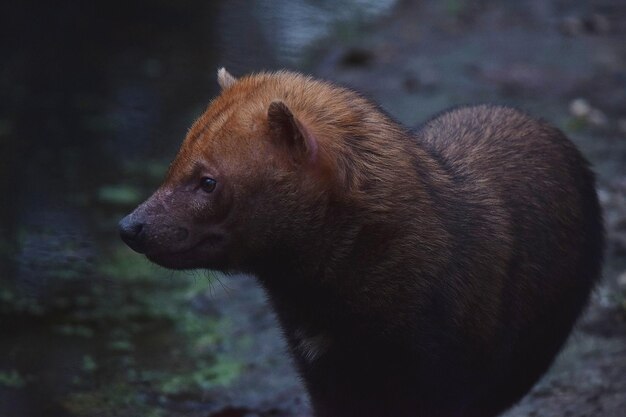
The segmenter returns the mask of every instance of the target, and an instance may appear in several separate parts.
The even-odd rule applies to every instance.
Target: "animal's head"
[[[324,126],[324,97],[331,97],[329,85],[296,74],[284,73],[252,75],[238,80],[222,69],[217,73],[222,92],[191,128],[161,187],[146,201],[120,222],[119,228],[122,239],[132,248],[162,266],[179,269],[204,268],[227,270],[247,270],[257,261],[277,250],[288,248],[295,242],[313,238],[328,206],[329,174],[328,154],[320,146],[320,137],[328,134],[317,126]]]

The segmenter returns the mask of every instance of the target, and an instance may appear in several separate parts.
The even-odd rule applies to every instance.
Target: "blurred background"
[[[152,265],[120,243],[115,224],[160,183],[188,128],[217,92],[216,69],[223,65],[234,75],[283,68],[302,71],[355,88],[378,102],[401,122],[413,126],[449,106],[482,102],[511,104],[554,124],[566,132],[594,164],[607,226],[608,246],[605,277],[579,327],[548,375],[508,416],[621,416],[626,408],[626,7],[624,0],[438,1],[398,0],[226,0],[41,1],[4,1],[0,17],[0,417],[156,416],[249,417],[311,416],[301,385],[291,366],[279,331],[261,292],[250,277],[225,277],[209,272],[172,273]]]

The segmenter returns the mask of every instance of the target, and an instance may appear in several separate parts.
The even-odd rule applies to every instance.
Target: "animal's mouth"
[[[211,233],[190,247],[181,250],[171,251],[160,251],[144,254],[151,261],[161,266],[171,269],[190,269],[208,267],[213,267],[219,257],[222,257],[225,239],[224,234]]]

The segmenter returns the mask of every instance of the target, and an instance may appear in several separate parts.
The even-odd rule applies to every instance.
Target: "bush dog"
[[[558,130],[511,108],[487,105],[456,108],[436,116],[411,133],[376,106],[351,90],[291,72],[262,73],[237,79],[221,68],[217,75],[222,91],[190,130],[160,189],[119,223],[122,238],[132,248],[163,267],[178,269],[204,268],[253,274],[269,295],[317,417],[493,417],[520,399],[547,369],[570,332],[601,272],[603,228],[592,172],[575,146]]]

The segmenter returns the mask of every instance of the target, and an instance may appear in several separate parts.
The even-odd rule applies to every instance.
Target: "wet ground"
[[[235,74],[266,68],[291,67],[348,85],[372,97],[400,121],[412,126],[449,106],[481,102],[505,103],[519,107],[562,128],[594,164],[607,225],[608,248],[604,280],[576,331],[550,372],[508,416],[624,416],[626,399],[626,4],[619,1],[476,1],[417,2],[405,0],[389,11],[388,3],[355,1],[339,15],[331,2],[259,2],[253,7],[243,7],[245,2],[182,3],[154,2],[147,13],[144,2],[130,2],[120,10],[96,1],[96,6],[65,4],[67,9],[16,8],[12,27],[19,36],[2,37],[1,45],[9,51],[0,81],[7,98],[0,106],[0,191],[4,197],[0,219],[0,416],[201,416],[206,417],[311,416],[303,390],[291,366],[280,332],[259,288],[250,277],[222,277],[210,274],[173,274],[148,264],[119,244],[115,231],[115,221],[157,185],[188,125],[216,91],[212,72],[221,63]],[[33,27],[27,34],[18,30],[29,23]]]

